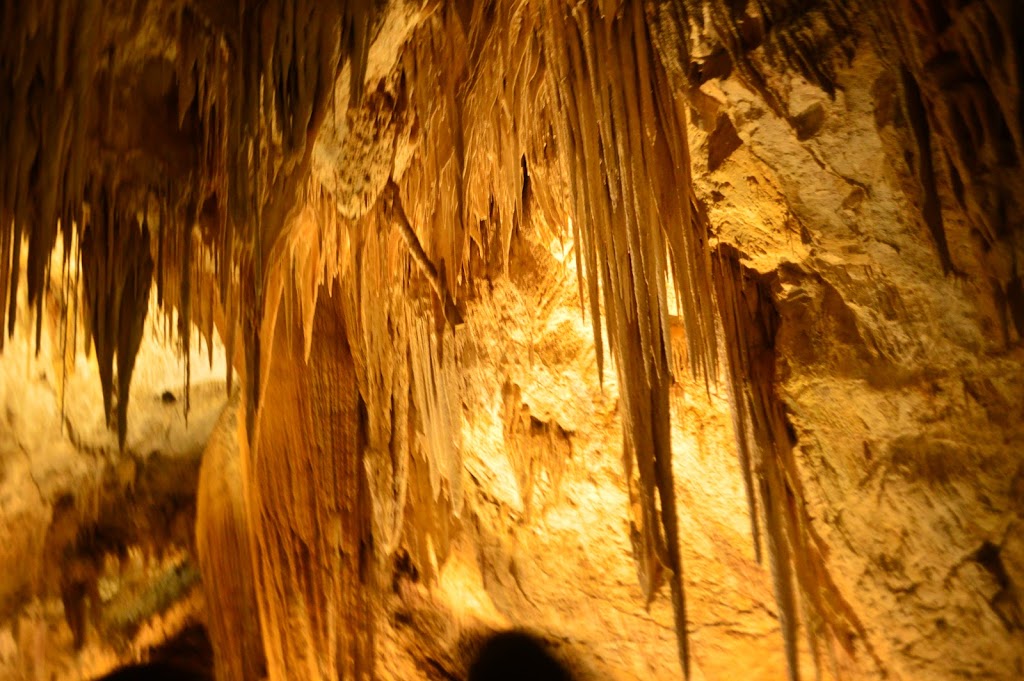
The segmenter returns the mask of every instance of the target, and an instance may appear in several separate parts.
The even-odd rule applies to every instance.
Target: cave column
[[[371,620],[366,600],[365,567],[371,557],[360,436],[359,399],[352,357],[347,343],[339,295],[322,287],[311,331],[317,339],[306,358],[300,316],[286,314],[287,305],[267,305],[271,342],[263,353],[265,373],[254,445],[241,464],[252,543],[251,555],[269,679],[348,679],[369,677],[372,664]],[[290,286],[283,286],[284,296],[293,295]]]

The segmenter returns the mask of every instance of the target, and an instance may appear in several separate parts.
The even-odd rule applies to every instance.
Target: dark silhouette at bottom
[[[178,666],[164,663],[149,663],[122,667],[97,680],[98,681],[207,681],[208,677]]]
[[[496,634],[488,639],[481,648],[469,670],[468,681],[573,681],[572,675],[548,652],[540,641],[525,633],[513,631]]]
[[[120,667],[95,681],[214,681],[212,649],[204,627],[200,625],[193,625],[186,628],[176,636],[148,652],[149,662]]]
[[[520,631],[508,631],[495,634],[484,640],[469,668],[467,681],[574,681],[573,675],[548,651],[546,646],[540,639]],[[203,646],[190,642],[190,647],[175,641],[173,645],[155,651],[153,661],[120,668],[95,681],[212,681],[212,663],[209,652]],[[202,638],[201,643],[206,643],[205,632],[200,629],[197,639]]]

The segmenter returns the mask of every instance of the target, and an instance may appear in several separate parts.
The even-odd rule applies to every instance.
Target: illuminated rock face
[[[481,3],[267,3],[149,3],[143,11],[85,1],[71,14],[48,2],[6,11],[0,47],[1,129],[12,141],[0,156],[0,294],[9,295],[10,263],[22,264],[14,330],[0,360],[0,554],[0,679],[89,678],[140,660],[189,624],[205,624],[218,678],[475,678],[492,635],[523,630],[577,679],[681,678],[746,678],[929,679],[1024,678],[1024,289],[1021,283],[1024,17],[1014,0],[851,2],[582,3],[571,12],[557,0]],[[81,264],[49,255],[64,233],[84,241]],[[132,246],[108,252],[97,234],[132,233]],[[63,29],[85,37],[47,60]],[[33,307],[40,311],[42,352],[34,357]],[[71,96],[80,115],[52,108]],[[230,400],[222,376],[234,368]]]

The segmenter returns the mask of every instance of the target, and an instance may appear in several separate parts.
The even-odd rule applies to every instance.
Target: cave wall
[[[865,629],[867,650],[880,669],[901,679],[972,675],[1012,678],[1019,673],[1019,605],[1012,605],[1007,568],[1019,549],[1020,429],[1020,347],[1003,334],[999,296],[993,296],[985,251],[976,249],[972,226],[957,209],[950,184],[940,182],[948,244],[959,276],[951,275],[919,209],[922,198],[913,163],[899,163],[897,138],[913,138],[903,105],[892,97],[894,73],[863,45],[850,64],[836,74],[840,89],[834,101],[796,79],[791,84],[791,118],[818,119],[810,134],[766,112],[756,96],[735,81],[702,88],[715,102],[704,104],[712,111],[725,109],[742,142],[723,164],[697,181],[722,237],[747,254],[748,277],[764,286],[778,319],[774,343],[778,391],[785,408],[817,545],[827,557],[828,571],[845,605]],[[706,117],[705,132],[710,152],[720,123]],[[955,609],[962,624],[953,624],[945,615]],[[875,636],[871,622],[884,622]]]

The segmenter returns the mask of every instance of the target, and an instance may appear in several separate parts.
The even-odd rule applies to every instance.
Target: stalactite
[[[530,518],[533,508],[534,492],[544,474],[548,479],[548,493],[542,497],[541,510],[557,501],[562,478],[571,458],[572,446],[570,436],[558,423],[544,422],[531,415],[529,406],[523,402],[520,387],[507,382],[502,388],[504,436],[510,460],[515,470],[525,517]]]
[[[689,668],[684,592],[669,438],[668,390],[671,380],[667,278],[671,272],[686,330],[691,372],[713,380],[717,365],[706,237],[700,222],[691,222],[689,192],[690,180],[682,102],[670,86],[669,73],[652,48],[650,30],[641,4],[627,3],[614,16],[579,8],[567,17],[561,7],[552,6],[545,20],[545,53],[550,58],[560,116],[556,133],[563,147],[563,175],[571,179],[575,237],[591,307],[600,369],[603,362],[599,301],[603,302],[608,339],[619,375],[627,461],[635,461],[639,475],[638,495],[643,517],[637,559],[652,588],[656,584],[657,562],[668,568],[682,667],[687,676]]]
[[[70,236],[73,225],[81,221],[86,179],[83,174],[91,108],[86,105],[92,94],[92,78],[100,63],[96,38],[102,22],[102,2],[83,2],[70,7],[59,3],[46,2],[30,4],[6,3],[0,33],[0,72],[4,75],[0,88],[0,132],[6,141],[0,159],[4,174],[0,182],[0,274],[4,275],[0,288],[0,325],[5,326],[7,335],[13,333],[21,268],[22,240],[27,240],[27,282],[30,304],[39,316],[50,259],[59,233],[63,232],[65,257],[71,257]],[[57,35],[66,37],[58,44],[51,39]]]
[[[761,95],[768,106],[779,116],[786,118],[785,95],[769,78],[770,71],[789,71],[798,73],[834,98],[836,90],[835,53],[838,49],[849,58],[855,33],[854,19],[859,4],[840,0],[759,0],[736,2],[685,0],[684,21],[676,23],[660,18],[661,28],[680,35],[686,35],[680,28],[691,22],[697,23],[717,42],[711,49],[723,51],[727,55],[726,66],[719,66],[722,60],[717,53],[701,54],[683,50],[684,63],[692,62],[691,78],[698,84],[712,77],[726,76],[733,67],[750,88]],[[685,46],[689,40],[676,43]]]
[[[461,509],[463,498],[462,486],[461,411],[455,401],[459,395],[457,359],[455,355],[455,340],[449,331],[443,329],[440,334],[435,333],[434,324],[423,312],[409,310],[407,323],[410,331],[409,346],[413,403],[422,423],[423,442],[421,446],[430,464],[431,485],[435,499],[442,493],[442,480],[447,484],[447,492],[457,515]]]
[[[752,518],[755,541],[763,533],[773,580],[790,678],[799,678],[797,633],[800,622],[798,606],[803,602],[805,632],[819,675],[822,667],[821,646],[825,642],[834,657],[836,644],[851,656],[855,640],[868,648],[867,652],[873,656],[864,628],[850,605],[846,603],[828,572],[820,543],[812,528],[793,451],[793,440],[781,398],[777,393],[774,342],[779,320],[767,284],[742,267],[737,249],[723,245],[718,247],[712,263],[718,306],[723,326],[736,427],[736,435]]]
[[[115,392],[114,377],[114,357],[117,356],[116,421],[119,444],[124,447],[127,428],[127,411],[132,373],[148,310],[153,264],[150,254],[150,238],[148,230],[118,210],[116,197],[102,191],[92,199],[92,209],[82,241],[81,262],[88,337],[94,341],[102,388],[105,413],[109,427],[114,413],[112,403]]]
[[[350,252],[350,261],[340,278],[345,315],[361,398],[366,405],[367,423],[365,462],[372,507],[375,544],[381,556],[390,556],[398,547],[401,540],[409,481],[410,454],[413,444],[414,429],[410,414],[411,402],[411,382],[408,347],[409,333],[405,314],[407,255],[402,239],[391,230],[383,228],[381,238],[372,237],[380,225],[387,224],[382,213],[373,210],[366,218],[348,229],[355,241]]]
[[[446,280],[440,276],[437,269],[425,253],[402,205],[398,186],[391,179],[386,186],[383,195],[384,201],[391,204],[391,209],[396,219],[396,225],[411,254],[413,260],[433,288],[439,303],[444,312],[445,320],[454,325],[462,323],[461,316],[455,303],[448,291]]]
[[[949,185],[974,234],[982,240],[975,255],[989,271],[997,306],[1005,309],[998,292],[1011,283],[1024,256],[1024,240],[1020,239],[1024,203],[1017,173],[1008,171],[1024,161],[1024,103],[1014,93],[1019,92],[1024,65],[1022,44],[1024,17],[1020,4],[1009,0],[975,0],[967,3],[948,0],[903,0],[871,7],[867,19],[878,28],[873,36],[878,53],[900,73],[910,134],[905,136],[904,151],[915,162],[911,170],[918,178],[923,219],[935,243],[941,265],[946,273],[956,272],[947,241],[956,241],[955,223],[945,224],[940,186]]]
[[[944,272],[948,274],[954,270],[951,255],[949,251],[938,194],[932,149],[932,141],[927,116],[918,86],[908,71],[904,68],[901,73],[907,114],[917,147],[915,171],[921,186],[923,200],[922,213],[937,250]]]

